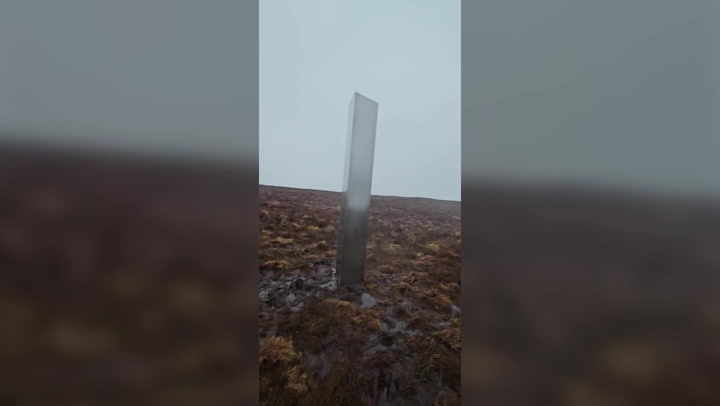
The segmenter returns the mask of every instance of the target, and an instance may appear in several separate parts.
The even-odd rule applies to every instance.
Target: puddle
[[[367,293],[363,293],[361,296],[361,307],[364,308],[371,308],[377,303],[377,299],[374,298],[374,297]]]
[[[441,329],[446,327],[450,324],[446,321],[441,321],[439,322],[429,323],[428,325],[433,328],[437,329]]]
[[[277,273],[270,271],[261,276],[259,297],[261,302],[268,304],[272,308],[281,308],[285,306],[290,306],[293,311],[298,311],[302,307],[301,303],[309,296],[321,297],[324,292],[336,290],[338,285],[335,276],[335,268],[324,265],[319,268],[304,275],[299,270],[295,270],[285,273]]]
[[[333,280],[329,281],[320,285],[319,287],[323,289],[331,291],[335,291],[337,287],[337,282],[336,280]]]

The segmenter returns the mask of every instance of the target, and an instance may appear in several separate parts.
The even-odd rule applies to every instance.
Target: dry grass
[[[307,299],[302,310],[296,312],[280,309],[264,309],[271,315],[262,325],[263,336],[272,329],[275,337],[281,338],[285,349],[302,353],[301,362],[292,361],[282,364],[283,372],[262,363],[260,371],[264,387],[262,399],[267,404],[288,401],[302,405],[360,405],[377,400],[383,384],[378,378],[393,373],[401,389],[395,396],[408,404],[459,404],[460,340],[459,318],[451,319],[451,307],[460,303],[460,232],[459,203],[388,197],[372,197],[366,272],[366,290],[380,302],[372,308],[362,308],[356,295],[339,289],[333,296]],[[273,271],[284,273],[295,270],[302,275],[313,270],[317,263],[330,263],[335,259],[336,231],[339,214],[340,195],[335,193],[261,186],[260,228],[260,250],[261,272]],[[414,335],[387,331],[394,324],[387,318],[403,320],[418,334]],[[392,348],[372,353],[366,351],[375,343],[392,344]],[[291,377],[305,373],[306,380],[296,386],[289,384]],[[444,327],[432,327],[442,321],[448,324]],[[318,357],[325,361],[316,364]]]
[[[308,377],[298,362],[302,354],[295,351],[292,341],[281,337],[270,337],[262,340],[259,347],[260,367],[264,372],[260,379],[260,395],[263,400],[263,404],[288,404],[298,397],[303,396],[308,390],[307,382]],[[279,392],[273,389],[280,385],[284,390]]]
[[[438,332],[433,333],[433,335],[437,336],[440,340],[446,344],[454,351],[460,352],[461,348],[461,324],[459,318],[455,318],[451,321],[449,326]]]
[[[271,337],[260,341],[259,350],[260,364],[268,363],[273,364],[277,362],[285,363],[296,360],[301,356],[294,349],[291,341],[282,337]]]

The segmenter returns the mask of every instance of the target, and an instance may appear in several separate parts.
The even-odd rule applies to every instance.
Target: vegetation
[[[371,205],[365,289],[319,289],[320,282],[327,282],[334,264],[340,197],[339,193],[260,186],[260,237],[261,291],[273,290],[275,297],[293,295],[289,303],[275,302],[269,298],[261,303],[261,355],[261,403],[268,405],[364,405],[384,401],[400,405],[459,404],[460,374],[460,203],[393,197],[373,197]],[[369,294],[376,302],[372,305],[363,305],[362,294]],[[283,362],[268,362],[269,354]],[[294,288],[300,279],[302,288]],[[282,283],[293,286],[284,290]]]

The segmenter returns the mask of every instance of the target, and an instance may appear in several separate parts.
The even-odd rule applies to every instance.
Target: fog
[[[720,3],[716,1],[695,1],[645,0],[509,2],[499,1],[464,2],[463,15],[463,174],[468,186],[483,178],[520,180],[526,182],[569,182],[627,188],[651,193],[720,194],[720,63]]]
[[[259,163],[260,183],[331,190],[341,190],[348,102],[356,90],[379,102],[373,194],[460,199],[461,161],[467,182],[483,178],[596,182],[647,190],[720,193],[720,123],[719,2],[708,0],[681,2],[667,0],[522,2],[486,1],[464,3],[462,26],[459,1],[264,1],[260,2],[259,87],[257,58],[242,51],[255,48],[254,27],[240,23],[241,6],[228,0],[198,2],[193,0],[100,2],[81,0],[0,1],[0,135],[73,145],[93,145],[169,155],[183,155]],[[247,124],[258,120],[255,105],[259,93],[259,157]],[[461,108],[461,30],[463,36]],[[461,109],[463,139],[461,160]]]
[[[461,168],[460,161],[460,44],[460,1],[380,1],[347,2],[314,0],[309,1],[260,1],[260,118],[259,159],[260,183],[265,184],[340,191],[342,186],[349,101],[356,91],[379,103],[372,194],[427,197],[460,201]]]
[[[256,99],[257,54],[243,55],[244,50],[257,50],[255,27],[241,23],[242,8],[234,1],[218,0],[198,2],[193,0],[100,2],[83,0],[51,1],[3,0],[0,5],[0,132],[5,138],[14,137],[50,144],[89,146],[132,152],[251,162],[256,160],[256,141],[248,148],[247,139],[256,135],[243,133],[257,121]]]

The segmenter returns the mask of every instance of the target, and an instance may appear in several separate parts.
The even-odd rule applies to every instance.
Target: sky
[[[461,17],[459,0],[377,0],[355,1],[321,0],[260,0],[259,97],[259,178],[261,184],[336,191],[342,190],[349,102],[356,91],[379,103],[372,194],[460,200],[461,178]]]
[[[460,200],[461,170],[467,186],[479,178],[567,179],[629,185],[634,188],[720,192],[720,3],[716,0],[544,0],[466,0],[461,8],[459,0],[260,0],[258,29],[242,20],[257,17],[243,12],[242,2],[231,0],[132,0],[109,2],[82,0],[0,0],[0,134],[16,132],[82,144],[128,145],[138,150],[170,154],[186,153],[259,165],[259,183],[340,191],[343,177],[348,105],[355,91],[379,102],[373,194]],[[259,139],[246,128],[259,119]],[[259,45],[259,59],[242,53]],[[248,147],[247,138],[260,143]]]
[[[19,133],[28,139],[35,138],[44,142],[94,146],[136,152],[250,162],[256,159],[257,143],[249,150],[243,141],[256,134],[246,134],[247,125],[257,121],[257,110],[245,107],[257,102],[257,55],[247,57],[242,50],[257,49],[257,27],[245,23],[245,7],[235,0],[128,0],[124,1],[52,0],[1,0],[0,5],[0,132]]]
[[[677,1],[673,0],[547,0],[543,1],[469,0],[463,3],[463,101],[463,180],[471,183],[481,177],[541,181],[567,181],[618,186],[644,192],[720,194],[720,2],[716,0]]]

